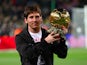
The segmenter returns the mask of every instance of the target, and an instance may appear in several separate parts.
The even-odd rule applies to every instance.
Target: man
[[[26,6],[24,13],[24,20],[27,25],[26,29],[25,27],[24,29],[20,34],[16,35],[16,46],[18,53],[19,53],[22,65],[53,65],[53,53],[57,54],[59,58],[65,58],[67,55],[67,47],[65,43],[65,39],[63,39],[59,37],[58,38],[59,34],[55,34],[54,32],[50,33],[48,33],[45,29],[41,28],[41,24],[43,20],[42,19],[41,11],[38,5],[34,4],[35,5],[30,5]]]

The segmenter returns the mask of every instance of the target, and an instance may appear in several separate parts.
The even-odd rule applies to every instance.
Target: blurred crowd
[[[11,36],[14,35],[15,30],[18,28],[21,29],[19,28],[23,27],[22,23],[23,25],[23,13],[24,5],[20,3],[15,3],[15,0],[0,0],[0,36],[7,35]],[[22,25],[22,26],[21,27],[21,25]]]
[[[31,1],[36,1],[41,7],[43,14],[42,12],[43,17],[45,17],[49,15],[51,8],[51,2],[52,4],[51,0],[0,0],[0,36],[7,35],[12,36],[16,34],[21,31],[24,26],[25,26],[23,19],[23,14],[24,6],[27,4],[32,4],[28,2]],[[69,10],[71,13],[71,8],[74,7],[83,7],[83,5],[87,4],[87,1],[85,0],[58,0],[54,1],[57,2],[55,4],[57,8],[65,8]]]

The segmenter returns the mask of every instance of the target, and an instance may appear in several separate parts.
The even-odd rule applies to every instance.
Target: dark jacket
[[[31,37],[29,33],[27,28],[25,28],[21,33],[17,35],[15,41],[16,39],[16,48],[20,56],[21,61],[22,65],[37,65],[37,59],[40,54],[42,55],[46,63],[45,65],[53,65],[53,53],[58,54],[56,55],[60,58],[65,58],[67,55],[67,46],[65,44],[65,40],[63,39],[60,40],[60,42],[56,42],[58,41],[54,42],[54,44],[48,44],[44,39],[48,34],[46,30],[42,29],[42,37],[41,42],[35,43],[34,42],[33,38]]]

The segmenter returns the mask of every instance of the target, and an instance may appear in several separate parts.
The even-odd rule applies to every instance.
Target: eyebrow
[[[29,16],[29,18],[37,17],[36,18],[40,17],[41,16],[37,15],[35,16]]]

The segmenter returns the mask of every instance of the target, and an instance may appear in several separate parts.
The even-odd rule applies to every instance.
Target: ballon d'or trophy
[[[55,9],[50,13],[49,20],[48,18],[50,25],[51,23],[51,27],[47,30],[50,34],[53,30],[55,34],[56,33],[59,33],[60,35],[60,37],[65,38],[66,38],[65,35],[63,28],[63,27],[67,29],[67,31],[70,23],[70,21],[71,21],[69,12],[65,9],[62,9],[62,11],[57,10],[59,9]]]

